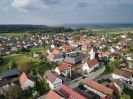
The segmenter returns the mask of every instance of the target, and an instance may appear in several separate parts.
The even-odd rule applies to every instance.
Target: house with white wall
[[[88,90],[98,95],[99,97],[100,95],[100,99],[112,99],[113,94],[113,90],[109,88],[94,81],[87,79],[86,79],[82,82],[84,83],[84,87]]]
[[[47,53],[48,51],[48,55],[47,58],[51,61],[56,62],[60,62],[64,59],[63,54],[62,52],[61,54],[61,49],[59,48],[56,48],[52,49],[51,53],[48,49]]]
[[[19,79],[20,85],[22,89],[22,90],[26,90],[30,87],[34,87],[34,83],[36,82],[34,82],[29,78],[31,77],[28,77],[24,72],[20,75]]]
[[[49,85],[50,88],[54,90],[58,90],[61,86],[62,84],[62,80],[55,75],[52,71],[48,70],[44,75],[44,77]]]
[[[119,71],[119,69],[115,69],[112,74],[112,78],[115,79],[120,79],[126,81],[133,81],[133,73],[130,72],[125,70],[120,69]]]
[[[61,65],[55,68],[55,72],[59,75],[63,74],[64,76],[68,76],[68,73],[72,72],[71,71],[71,67],[72,65],[68,63],[63,62]]]
[[[95,53],[93,47],[89,52],[90,56],[90,60],[95,59]]]
[[[97,59],[92,59],[94,60],[90,60],[83,65],[82,68],[83,71],[87,71],[87,73],[89,73],[95,69],[97,67],[99,67],[99,63]]]

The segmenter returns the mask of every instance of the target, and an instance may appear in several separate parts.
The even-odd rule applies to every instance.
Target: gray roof
[[[44,78],[47,79],[52,83],[54,83],[57,78],[57,76],[49,70],[44,74]]]
[[[18,75],[19,72],[18,72],[17,68],[13,69],[10,69],[2,73],[1,76],[3,78],[5,78],[13,76]]]
[[[56,54],[58,55],[54,55],[54,59],[58,59],[63,58],[63,54]]]
[[[79,57],[72,57],[74,58],[70,57],[66,57],[64,60],[65,62],[76,63],[81,61],[82,60],[82,56],[77,56]]]

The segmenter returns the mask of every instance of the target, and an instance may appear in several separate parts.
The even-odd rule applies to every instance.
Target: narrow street
[[[89,79],[93,80],[98,76],[104,72],[105,68],[105,66],[100,66],[98,70],[89,74],[85,79]],[[73,89],[79,85],[83,80],[83,77],[82,79],[69,85],[68,86]]]

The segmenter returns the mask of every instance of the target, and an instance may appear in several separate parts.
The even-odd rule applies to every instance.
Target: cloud
[[[87,6],[91,7],[95,8],[93,7],[98,8],[103,8],[108,7],[106,8],[111,7],[119,7],[124,6],[122,7],[126,6],[130,5],[129,6],[133,5],[133,0],[82,0],[82,2],[81,2],[78,0],[77,1],[77,7],[87,7]]]
[[[44,4],[45,3],[41,0],[12,0],[11,5],[12,7],[17,8],[20,10],[24,11],[28,9],[32,9],[41,8],[48,8],[48,6]]]
[[[121,7],[127,7],[128,5],[132,6],[133,4],[132,0],[11,0],[11,6],[15,8],[17,8],[21,10],[25,10],[30,9],[28,10],[39,9],[46,9],[48,8],[61,10],[62,9],[67,9],[69,10],[71,8],[84,8],[89,7],[93,9],[94,8],[99,8],[97,9],[102,8],[100,9],[109,8]]]

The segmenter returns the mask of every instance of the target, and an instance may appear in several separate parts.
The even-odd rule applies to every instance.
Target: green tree
[[[80,35],[75,35],[74,38],[76,40],[80,40]]]
[[[16,68],[17,65],[16,64],[14,61],[10,61],[9,64],[9,68]]]
[[[88,30],[89,34],[89,36],[94,36],[95,34],[92,30]]]
[[[41,76],[39,74],[39,77],[38,77],[35,85],[34,88],[35,91],[39,92],[40,95],[46,93],[50,90],[49,86],[45,79]]]
[[[0,58],[0,64],[1,66],[4,62],[4,60],[1,56]]]
[[[34,67],[34,63],[31,61],[27,61],[29,62],[22,63],[18,66],[18,70],[21,72],[29,73],[32,69]]]
[[[22,91],[20,87],[16,85],[9,85],[9,87],[5,92],[4,90],[4,95],[5,99],[23,99],[23,96]]]

